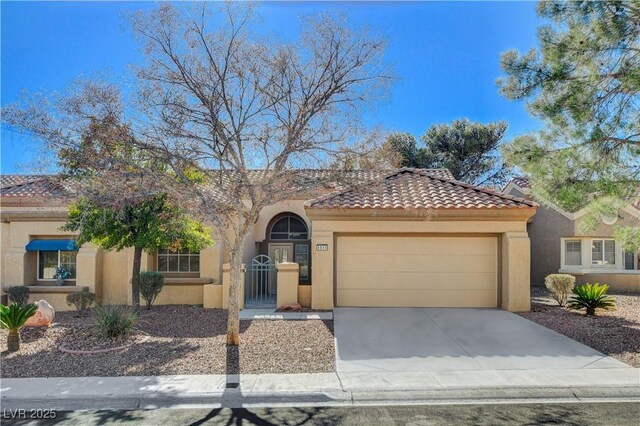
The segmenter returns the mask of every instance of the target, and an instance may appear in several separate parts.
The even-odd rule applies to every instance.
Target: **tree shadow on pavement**
[[[188,424],[191,426],[198,426],[211,423],[229,426],[234,425],[246,425],[269,426],[283,425],[284,424],[293,426],[312,425],[333,425],[338,424],[340,417],[336,411],[322,408],[309,407],[305,408],[294,408],[279,410],[267,408],[258,408],[252,409],[240,408],[224,409],[220,408],[212,410],[200,419]]]

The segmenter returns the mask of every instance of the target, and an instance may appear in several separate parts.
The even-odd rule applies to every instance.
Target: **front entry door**
[[[273,261],[276,265],[283,262],[294,262],[293,243],[273,243],[269,245],[269,255]]]

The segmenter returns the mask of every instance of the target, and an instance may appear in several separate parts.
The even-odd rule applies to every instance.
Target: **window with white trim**
[[[66,278],[71,280],[76,279],[76,261],[77,251],[38,251],[38,280],[54,280],[57,278],[56,273],[58,268],[64,268],[69,271],[70,275]]]
[[[625,251],[623,254],[624,264],[624,269],[627,270],[633,270],[640,269],[640,253],[629,252]]]
[[[199,272],[200,262],[200,253],[196,251],[192,252],[189,250],[181,250],[177,251],[173,250],[164,249],[162,250],[158,250],[157,259],[157,270],[160,272]]]
[[[582,265],[582,240],[565,240],[565,265],[572,266],[578,266]]]
[[[592,242],[592,265],[597,266],[602,266],[615,265],[615,240],[609,239],[593,239]]]

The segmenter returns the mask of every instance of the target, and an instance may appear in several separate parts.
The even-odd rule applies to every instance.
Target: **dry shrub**
[[[565,306],[569,295],[574,287],[576,279],[574,276],[567,274],[550,274],[545,279],[545,285],[550,292],[552,297],[557,301],[560,306]]]

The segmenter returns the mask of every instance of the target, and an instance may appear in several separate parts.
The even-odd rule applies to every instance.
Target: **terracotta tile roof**
[[[12,185],[4,186],[0,189],[0,194],[2,197],[21,198],[62,198],[67,197],[73,194],[73,191],[59,179],[52,177],[41,177],[28,181]]]
[[[386,176],[382,180],[363,189],[349,189],[332,193],[306,202],[305,206],[316,209],[487,209],[510,208],[523,208],[538,207],[537,203],[520,198],[501,194],[492,190],[467,184],[451,179],[431,174],[428,170],[404,168]]]
[[[73,195],[74,187],[77,183],[70,180],[66,180],[56,175],[0,175],[0,196],[15,198],[40,198],[44,197],[55,198],[60,198]],[[336,181],[347,181],[359,184],[381,178],[392,171],[349,170],[303,169],[295,171],[297,175],[295,181],[296,191],[317,190],[324,186],[324,191],[340,189]],[[454,179],[448,169],[429,169],[428,173],[445,178]],[[233,172],[225,171],[222,183],[233,181]],[[249,175],[257,178],[264,173],[264,170],[250,170]]]
[[[23,175],[16,174],[12,175],[0,175],[0,187],[2,188],[36,180],[51,177],[50,175]]]
[[[529,179],[530,178],[522,176],[518,176],[520,177],[514,177],[507,182],[507,183],[503,189],[503,192],[507,185],[511,184],[512,183],[523,189],[531,188],[531,184]]]

